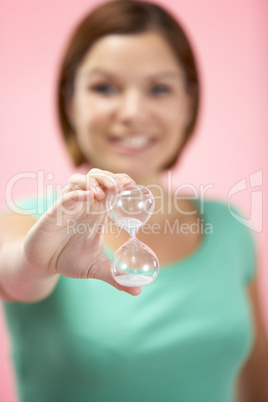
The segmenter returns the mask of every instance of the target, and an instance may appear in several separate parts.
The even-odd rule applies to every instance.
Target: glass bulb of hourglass
[[[124,286],[142,286],[151,283],[156,277],[159,271],[159,262],[154,252],[146,245],[136,238],[136,234],[141,227],[149,220],[154,208],[154,199],[152,194],[146,187],[139,185],[132,185],[127,187],[124,191],[117,195],[113,193],[108,194],[106,206],[110,217],[114,223],[129,233],[130,239],[116,251],[113,257],[111,265],[111,269],[113,277],[118,283]]]
[[[155,279],[158,273],[158,260],[156,256],[150,248],[141,242],[136,237],[131,237],[126,243],[117,250],[113,257],[111,267],[114,279],[120,284],[124,286],[141,286],[149,284]]]

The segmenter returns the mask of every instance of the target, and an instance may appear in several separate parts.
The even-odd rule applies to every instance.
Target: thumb
[[[112,274],[111,269],[111,261],[108,257],[104,250],[103,252],[103,258],[98,258],[98,263],[95,264],[93,263],[88,271],[88,278],[97,279],[104,281],[119,290],[135,296],[139,295],[142,291],[142,287],[140,286],[131,287],[123,286],[116,282]]]

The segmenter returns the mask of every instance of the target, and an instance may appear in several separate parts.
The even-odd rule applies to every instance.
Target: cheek
[[[77,121],[78,125],[83,125],[84,129],[88,126],[88,128],[93,126],[97,128],[102,126],[109,120],[113,110],[113,106],[112,102],[104,101],[106,100],[93,99],[93,97],[82,96],[77,100],[76,107],[76,111]]]
[[[185,112],[181,105],[177,104],[178,103],[169,104],[169,106],[167,107],[162,107],[158,112],[159,124],[160,122],[162,126],[167,132],[167,134],[171,134],[175,132],[178,135],[184,131],[185,116]]]
[[[177,101],[170,103],[165,107],[162,107],[158,114],[159,118],[159,123],[161,124],[163,131],[163,143],[161,140],[161,146],[165,148],[167,154],[176,154],[183,140],[185,131],[185,110],[183,104]]]

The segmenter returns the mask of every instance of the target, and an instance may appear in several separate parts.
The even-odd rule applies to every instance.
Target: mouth
[[[114,150],[120,153],[127,154],[136,154],[144,152],[148,150],[155,144],[157,140],[156,137],[147,137],[149,136],[134,134],[136,135],[132,135],[121,137],[109,137],[108,140],[110,144]]]

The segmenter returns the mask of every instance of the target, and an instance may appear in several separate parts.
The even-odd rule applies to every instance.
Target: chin
[[[151,159],[147,158],[143,161],[142,158],[126,156],[122,157],[118,156],[120,155],[112,156],[111,153],[107,155],[102,155],[99,160],[94,162],[94,158],[92,158],[92,166],[100,169],[109,171],[113,173],[123,173],[127,174],[137,182],[142,181],[148,177],[153,177],[157,175],[161,170],[159,164],[155,165]],[[153,158],[154,161],[158,160],[159,162],[159,158]]]

